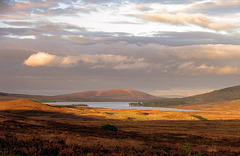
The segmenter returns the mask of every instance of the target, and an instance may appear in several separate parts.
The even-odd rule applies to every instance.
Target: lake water
[[[129,103],[131,102],[53,102],[49,103],[44,103],[47,104],[52,105],[50,104],[57,105],[65,105],[82,104],[86,104],[89,106],[87,107],[102,108],[119,109],[129,109],[146,110],[157,110],[174,111],[190,111],[188,110],[184,110],[171,108],[155,107],[149,107],[133,106],[129,106]]]

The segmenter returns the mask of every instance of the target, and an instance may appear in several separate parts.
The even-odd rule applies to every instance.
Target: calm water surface
[[[129,106],[129,103],[131,102],[53,102],[49,103],[44,103],[46,104],[61,105],[65,105],[82,104],[86,104],[90,107],[101,108],[120,109],[129,109],[146,110],[157,110],[174,111],[190,111],[188,110],[184,110],[171,108],[155,107],[145,107],[137,106],[139,107],[133,106]]]

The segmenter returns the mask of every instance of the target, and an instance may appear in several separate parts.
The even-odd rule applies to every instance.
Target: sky
[[[172,95],[189,96],[240,84],[240,0],[234,0],[105,0],[0,0],[0,92],[30,94],[53,95],[91,90],[101,90],[121,88],[138,90],[160,96],[168,96]]]

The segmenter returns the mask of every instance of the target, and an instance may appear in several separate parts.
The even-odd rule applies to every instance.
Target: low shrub
[[[104,125],[103,124],[102,128],[108,130],[116,132],[118,131],[118,128],[116,126],[108,124]]]

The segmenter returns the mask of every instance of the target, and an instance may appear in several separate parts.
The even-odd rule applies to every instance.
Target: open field
[[[101,109],[83,108],[76,109],[74,108],[59,108],[41,104],[27,100],[19,100],[10,102],[0,102],[0,155],[217,155],[240,155],[240,149],[239,145],[240,141],[240,120],[205,120],[207,113],[203,111],[193,112],[176,112],[154,111],[128,110]],[[118,129],[117,132],[104,129],[101,127],[107,124],[115,125]]]
[[[199,110],[194,112],[189,112],[190,114],[203,116],[203,117],[208,119],[209,120],[239,120],[240,118],[240,100],[232,100],[234,101],[229,101],[213,103],[201,104],[192,104],[176,106],[173,108],[176,108],[188,110]]]

